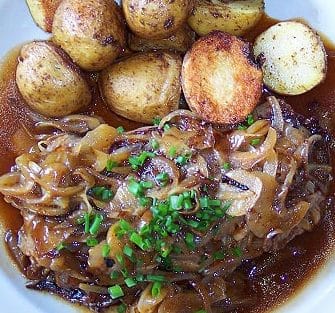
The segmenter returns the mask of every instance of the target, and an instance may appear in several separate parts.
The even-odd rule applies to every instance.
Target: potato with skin
[[[37,25],[43,30],[47,32],[51,32],[52,30],[52,25],[55,12],[62,0],[26,0],[27,5],[34,20]]]
[[[69,57],[59,48],[49,42],[39,41],[26,44],[22,47],[16,72],[16,82],[19,90],[24,99],[31,108],[41,114],[48,117],[60,117],[68,115],[85,107],[91,102],[91,93],[88,85],[79,68],[73,64]]]
[[[254,63],[249,44],[238,38],[227,33],[215,31],[200,39],[194,43],[192,47],[185,56],[182,69],[182,86],[186,100],[191,110],[195,112],[203,119],[210,122],[224,124],[236,123],[245,119],[247,115],[251,113],[257,104],[262,94],[262,72],[258,65]]]
[[[113,111],[122,116],[128,119],[144,123],[151,123],[155,117],[162,117],[178,108],[181,92],[181,88],[179,78],[182,64],[180,56],[166,52],[152,52],[150,53],[139,53],[112,65],[102,72],[99,81],[101,93],[104,99]]]
[[[323,44],[320,38],[313,29],[303,23],[296,21],[281,22],[271,27],[258,36],[254,45],[254,53],[256,57],[259,57],[262,62],[262,67],[265,85],[277,93],[287,95],[298,95],[307,92],[324,80],[327,70],[327,55]]]
[[[76,64],[88,71],[99,71],[111,64],[121,53],[126,43],[125,29],[119,9],[113,0],[63,0],[55,14],[52,31],[53,33],[53,41],[67,52]]]
[[[168,0],[154,0],[150,1],[142,0],[123,0],[122,3],[123,11],[128,25],[132,32],[141,38],[154,39],[158,39],[167,38],[174,34],[187,20],[193,7],[193,0],[176,0],[172,1]]]
[[[233,35],[239,36],[244,34],[254,26],[256,25],[261,18],[264,12],[264,0],[230,0],[226,1],[214,0],[196,0],[194,8],[191,15],[187,21],[190,26],[198,35],[203,36],[215,30],[227,32]]]
[[[167,38],[159,39],[147,39],[139,37],[133,34],[129,34],[128,40],[130,49],[134,51],[140,51],[142,52],[154,50],[170,50],[183,53],[186,53],[191,46],[195,40],[195,33],[185,24],[184,26],[177,30],[175,34]]]

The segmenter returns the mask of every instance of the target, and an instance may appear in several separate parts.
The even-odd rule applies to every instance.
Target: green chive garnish
[[[213,259],[216,260],[221,260],[225,258],[225,252],[221,251],[216,251],[213,255]]]
[[[169,124],[166,123],[163,128],[164,131],[167,131],[171,128]]]
[[[117,308],[117,313],[126,313],[127,307],[123,302],[122,304],[120,304]]]
[[[137,281],[135,279],[131,278],[126,278],[124,281],[128,288],[129,288],[133,287],[137,285]]]
[[[98,215],[95,215],[93,222],[89,229],[89,233],[92,235],[96,235],[98,232],[101,224],[103,220],[103,216],[100,214],[96,214]]]
[[[238,130],[246,130],[248,127],[244,125],[239,125],[238,128]]]
[[[155,282],[166,282],[166,277],[162,275],[156,275],[149,274],[146,276],[146,280],[148,281]]]
[[[96,246],[98,244],[98,240],[96,238],[88,237],[86,240],[86,242],[87,246],[92,247]]]
[[[166,184],[169,179],[169,177],[168,173],[164,172],[162,173],[160,173],[155,176],[157,177],[155,177],[158,182],[162,185]]]
[[[102,254],[103,258],[107,258],[109,256],[110,252],[110,246],[108,244],[104,244],[102,248]]]
[[[150,144],[152,148],[152,149],[157,150],[159,148],[159,144],[157,140],[156,139],[152,139],[151,141],[150,139]]]
[[[225,162],[222,166],[223,169],[226,170],[230,170],[231,168],[231,164],[229,162]]]
[[[66,248],[66,244],[62,242],[61,242],[56,246],[56,250],[59,251],[60,251]]]
[[[113,286],[108,288],[108,291],[110,295],[113,300],[124,296],[124,293],[120,285],[115,285]]]
[[[130,237],[131,238],[129,238],[131,242],[132,242],[143,250],[145,250],[145,244],[141,236],[137,233],[133,232]]]
[[[109,159],[106,164],[106,170],[110,172],[111,170],[112,172],[112,169],[118,166],[118,163],[115,161]]]
[[[252,114],[249,114],[247,117],[246,121],[248,125],[249,126],[250,126],[255,122],[254,118]]]
[[[232,253],[237,257],[242,257],[243,253],[242,249],[239,247],[235,247],[232,249]]]
[[[161,118],[159,117],[154,117],[152,122],[154,126],[155,125],[158,126],[160,124],[161,120]]]
[[[157,298],[160,294],[162,285],[161,282],[157,282],[157,281],[153,283],[151,292],[153,297]]]
[[[186,233],[185,240],[186,245],[190,250],[194,250],[196,246],[195,243],[195,239],[193,234],[191,233]]]
[[[124,133],[125,130],[124,129],[122,126],[120,126],[116,128],[118,134],[120,134]]]
[[[252,139],[250,143],[252,146],[256,146],[257,145],[262,141],[258,138],[254,138],[256,139]]]
[[[178,149],[174,146],[171,146],[169,149],[169,156],[172,158],[174,158],[176,154],[177,150]]]

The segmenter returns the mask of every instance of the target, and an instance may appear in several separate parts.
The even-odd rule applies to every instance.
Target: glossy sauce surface
[[[250,299],[249,305],[237,305],[235,309],[228,312],[263,312],[267,309],[284,302],[287,298],[297,292],[308,280],[321,266],[335,246],[335,213],[331,206],[324,216],[319,226],[315,228],[313,232],[304,234],[296,238],[284,249],[274,255],[265,255],[255,260],[245,263],[231,278],[229,283],[242,289],[238,296],[242,299]],[[32,134],[34,125],[29,117],[29,112],[19,94],[15,84],[15,71],[19,49],[11,52],[0,67],[0,174],[7,172],[13,164],[16,156],[28,150],[34,142]],[[292,105],[295,111],[309,117],[313,116],[320,120],[321,125],[327,129],[331,134],[335,135],[335,48],[325,41],[328,55],[328,73],[324,82],[311,91],[301,96],[285,97],[286,101]],[[94,96],[94,101],[85,113],[101,115],[106,122],[116,127],[121,125],[128,129],[132,129],[142,125],[128,121],[112,113],[104,104],[99,95],[94,74],[90,79]],[[21,218],[18,211],[4,202],[1,197],[0,202],[0,218],[3,229],[18,230],[21,224]],[[254,30],[249,33],[245,38],[251,41],[260,33],[276,22],[265,16]]]

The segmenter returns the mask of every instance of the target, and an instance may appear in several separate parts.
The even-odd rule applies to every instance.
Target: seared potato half
[[[172,1],[168,0],[155,0],[151,1],[137,0],[123,0],[122,3],[123,11],[128,25],[132,31],[134,33],[138,36],[143,38],[156,39],[168,38],[178,30],[186,21],[193,7],[193,0],[176,0]]]
[[[89,87],[86,81],[83,77],[78,67],[73,64],[68,56],[56,46],[48,42],[39,41],[27,44],[22,47],[16,73],[16,83],[21,94],[27,103],[32,109],[45,116],[52,117],[59,117],[68,115],[81,109],[89,104],[91,100],[91,95]]]
[[[188,22],[191,27],[198,35],[203,36],[214,30],[218,30],[227,32],[233,35],[241,36],[258,23],[264,12],[264,0],[244,0],[240,1],[230,0],[226,1],[212,0],[196,0],[194,9],[188,20]]]
[[[125,45],[125,31],[119,9],[113,0],[63,0],[55,14],[52,31],[54,42],[63,48],[70,56],[74,62],[84,69],[90,71],[99,71],[111,64],[119,55]]]
[[[128,39],[129,43],[129,48],[134,51],[142,51],[142,52],[154,50],[170,50],[183,53],[186,53],[191,46],[195,40],[195,34],[186,24],[177,30],[175,34],[167,38],[159,39],[147,39],[139,37],[133,34],[130,34]]]
[[[195,112],[206,121],[223,124],[234,123],[241,121],[249,114],[250,114],[259,101],[262,91],[262,71],[254,62],[251,56],[249,44],[236,37],[223,32],[215,31],[195,42],[184,58],[182,70],[182,86],[186,100],[191,110]]]
[[[294,21],[281,22],[271,27],[261,34],[256,40],[254,46],[254,54],[261,59],[265,85],[277,93],[287,95],[298,95],[307,92],[316,86],[325,78],[327,70],[327,58],[324,46],[319,36],[308,26],[300,22]]]
[[[147,123],[151,123],[155,117],[162,117],[178,108],[181,91],[180,80],[179,80],[182,62],[179,56],[171,53],[163,52],[153,52],[149,53],[139,53],[112,65],[102,72],[100,78],[100,89],[104,99],[113,111],[122,116],[131,120]]]
[[[62,0],[26,0],[26,2],[29,8],[31,14],[36,24],[42,29],[47,32],[51,32],[52,30],[52,25],[55,12]]]

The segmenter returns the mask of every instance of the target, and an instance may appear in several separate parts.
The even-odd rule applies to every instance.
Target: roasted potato
[[[153,1],[133,0],[123,0],[122,3],[123,11],[128,25],[133,33],[142,38],[157,39],[168,38],[173,34],[185,23],[191,12],[193,5],[193,0],[176,0],[172,1],[168,0]]]
[[[264,12],[264,0],[241,0],[237,1],[233,0],[224,1],[212,0],[196,0],[194,8],[191,15],[188,20],[188,23],[197,34],[201,36],[205,35],[214,30],[218,30],[227,32],[233,35],[239,36],[244,34],[250,29],[257,24]]]
[[[223,32],[215,31],[200,39],[194,43],[192,47],[185,56],[182,69],[182,86],[186,100],[190,108],[205,120],[216,123],[224,124],[229,123],[236,123],[243,120],[254,108],[259,101],[262,91],[262,71],[254,62],[251,55],[249,44],[236,37]]]
[[[176,31],[176,33],[169,37],[164,39],[147,39],[139,37],[133,34],[130,34],[128,40],[129,44],[129,48],[134,51],[140,51],[142,52],[154,50],[170,50],[183,53],[185,54],[195,40],[195,34],[186,24]]]
[[[78,0],[63,0],[55,14],[52,31],[54,42],[60,46],[68,53],[75,63],[85,70],[92,71],[99,71],[111,64],[121,53],[126,41],[124,25],[118,8],[114,1],[108,0],[88,0],[84,1]]]
[[[21,94],[29,106],[34,110],[43,115],[50,117],[59,117],[68,115],[88,105],[91,100],[91,95],[89,87],[86,81],[83,77],[78,67],[75,66],[67,55],[52,43],[48,42],[39,41],[26,44],[22,47],[16,72],[16,83]]]
[[[306,92],[313,88],[317,85],[325,78],[327,69],[327,58],[324,46],[319,36],[309,26],[297,21],[281,22],[271,27],[257,37],[254,46],[254,54],[261,59],[265,85],[277,93],[287,95],[298,95]]]
[[[27,5],[34,20],[37,25],[43,30],[47,32],[51,32],[52,30],[52,25],[55,12],[59,5],[62,0],[26,0]]]
[[[178,108],[179,101],[181,93],[181,88],[179,79],[181,68],[181,58],[177,55],[165,52],[152,52],[150,53],[139,53],[113,64],[102,72],[100,78],[100,89],[104,99],[113,111],[122,116],[135,121],[146,123],[151,123],[154,117],[162,117]]]

